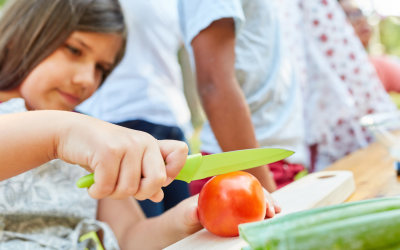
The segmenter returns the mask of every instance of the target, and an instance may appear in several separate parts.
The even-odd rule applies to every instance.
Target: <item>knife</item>
[[[249,169],[278,161],[287,158],[295,152],[282,149],[272,148],[261,148],[259,149],[251,149],[227,152],[203,156],[200,154],[189,155],[185,164],[175,179],[184,181],[188,183],[192,181],[202,179],[213,176],[236,171]],[[82,188],[90,187],[94,182],[94,174],[90,174],[83,177],[77,181],[77,187]]]

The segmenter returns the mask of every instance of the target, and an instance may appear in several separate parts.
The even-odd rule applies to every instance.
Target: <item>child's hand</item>
[[[267,208],[266,217],[264,218],[273,218],[275,215],[276,214],[281,212],[281,207],[277,203],[272,197],[270,193],[265,189],[263,187],[265,198],[266,196]]]
[[[198,215],[198,196],[200,195],[196,195],[188,198],[181,202],[175,207],[168,211],[169,215],[170,222],[176,230],[174,233],[177,241],[186,237],[198,231],[203,228],[202,224],[200,222]]]
[[[67,119],[68,129],[63,128],[56,142],[56,157],[64,161],[82,166],[90,172],[94,172],[95,183],[87,190],[92,198],[99,199],[108,196],[115,199],[122,199],[132,196],[139,200],[149,199],[155,202],[160,202],[163,198],[162,187],[167,185],[176,177],[186,161],[188,150],[186,143],[175,141],[158,141],[148,134],[143,132],[128,129],[79,114],[75,114],[75,119]]]
[[[198,215],[198,194],[183,201],[169,211],[168,210],[170,222],[167,224],[172,224],[176,230],[171,230],[174,234],[175,240],[177,241],[186,237],[198,231],[203,228],[200,222]],[[272,197],[269,192],[264,189],[264,193],[266,198],[267,205],[267,209],[266,218],[272,218],[276,214],[281,212],[281,208]]]

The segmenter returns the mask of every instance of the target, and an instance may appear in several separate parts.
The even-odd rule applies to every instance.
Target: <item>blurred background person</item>
[[[177,5],[176,1],[151,0],[147,1],[135,0],[120,0],[125,16],[128,29],[128,35],[126,53],[124,58],[120,64],[96,93],[92,97],[77,108],[78,111],[121,126],[146,132],[150,134],[159,140],[168,139],[186,141],[185,135],[190,135],[192,129],[190,121],[190,112],[183,91],[182,74],[178,59],[178,52],[182,45],[178,19]],[[159,203],[155,203],[149,200],[139,202],[147,217],[157,216],[180,202],[189,196],[187,183],[180,181],[175,181],[164,189],[165,199]]]
[[[178,5],[185,45],[190,55],[192,66],[196,72],[198,89],[208,120],[203,127],[201,135],[201,149],[204,154],[210,154],[228,151],[262,147],[275,147],[288,149],[296,152],[293,156],[281,161],[249,170],[262,184],[266,189],[272,192],[276,189],[274,179],[279,188],[293,181],[295,175],[308,165],[306,151],[303,143],[304,137],[302,100],[299,86],[287,57],[287,52],[280,35],[280,26],[273,6],[270,1],[258,0],[244,2],[239,0],[181,0]],[[190,185],[192,194],[198,193],[207,180],[194,181]]]
[[[359,118],[368,114],[377,113],[394,110],[395,107],[382,85],[373,66],[368,59],[368,55],[353,29],[346,19],[345,14],[336,0],[284,0],[280,1],[276,0],[275,3],[277,7],[284,35],[284,41],[288,46],[297,77],[301,84],[303,97],[306,134],[306,144],[310,147],[311,160],[314,171],[321,170],[350,153],[369,144],[373,140],[371,134],[359,125]]]
[[[396,59],[391,56],[385,55],[373,55],[375,56],[370,56],[370,60],[373,64],[387,92],[400,92],[400,62],[398,58]],[[355,32],[359,38],[364,47],[368,49],[373,31],[372,28],[368,22],[366,17],[358,6],[356,2],[352,0],[338,0],[341,6],[346,14],[347,18],[353,27]]]

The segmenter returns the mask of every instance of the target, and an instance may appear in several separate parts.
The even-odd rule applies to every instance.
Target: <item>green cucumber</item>
[[[400,209],[400,197],[394,197],[392,198],[383,198],[349,203],[313,209],[295,213],[273,219],[260,222],[244,224],[239,226],[240,235],[250,244],[253,249],[260,249],[278,235],[294,234],[293,232],[308,230],[310,228],[321,226],[337,221],[344,221],[344,220],[365,215],[380,213],[386,211]]]
[[[289,232],[277,234],[272,237],[266,245],[258,249],[269,250],[362,250],[372,250],[379,249],[383,250],[389,247],[400,243],[400,209],[371,214],[349,218],[344,220],[336,221],[301,230],[291,230]]]
[[[283,231],[291,229],[298,229],[337,220],[345,219],[351,217],[377,212],[396,209],[400,209],[400,200],[399,196],[394,198],[386,198],[374,199],[342,204],[331,206],[318,208],[299,212],[276,218],[259,222],[244,224],[240,225],[239,228],[241,235],[244,239],[250,242],[255,242],[260,241],[259,245],[268,238],[270,234],[274,234],[278,231]],[[267,226],[269,230],[262,230]]]

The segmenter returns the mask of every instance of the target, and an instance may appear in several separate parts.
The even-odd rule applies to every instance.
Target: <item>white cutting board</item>
[[[349,171],[325,171],[308,175],[299,180],[292,183],[273,193],[272,195],[282,207],[282,212],[278,216],[298,211],[324,206],[342,203],[355,191],[355,183],[353,173]],[[164,249],[166,250],[219,250],[223,249],[230,250],[239,250],[248,244],[238,237],[226,238],[215,236],[204,229]]]

